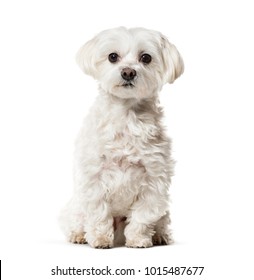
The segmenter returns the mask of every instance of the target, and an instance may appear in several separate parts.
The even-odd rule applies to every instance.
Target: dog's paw
[[[144,238],[139,238],[132,240],[128,240],[127,238],[126,242],[126,246],[130,248],[147,248],[153,246],[153,244],[151,238],[146,238],[146,237]]]
[[[100,237],[99,237],[90,242],[89,243],[90,246],[95,248],[98,249],[108,249],[113,247],[113,238],[106,236],[102,236]]]
[[[85,238],[85,233],[83,232],[75,233],[77,232],[72,232],[70,237],[69,240],[71,243],[80,244],[86,244],[87,242]]]
[[[155,234],[152,238],[153,245],[169,245],[173,243],[173,241],[170,235],[166,234],[156,234],[155,232]]]

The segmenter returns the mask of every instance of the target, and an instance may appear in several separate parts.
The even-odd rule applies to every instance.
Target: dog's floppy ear
[[[82,46],[77,53],[76,57],[76,61],[77,63],[85,74],[91,75],[92,77],[96,78],[96,71],[97,73],[96,66],[96,49],[97,41],[98,41],[97,37],[95,37],[89,41]]]
[[[180,54],[174,45],[170,43],[166,37],[162,36],[161,37],[162,57],[164,66],[165,80],[165,82],[172,83],[183,73],[184,69],[184,64],[182,58]]]

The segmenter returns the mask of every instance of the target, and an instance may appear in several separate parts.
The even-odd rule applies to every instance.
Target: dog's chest
[[[139,175],[144,173],[144,166],[142,162],[143,153],[142,148],[138,140],[134,136],[129,134],[127,127],[126,130],[121,132],[115,132],[113,138],[106,141],[101,157],[102,163],[102,171],[103,171],[111,176],[113,180],[118,178],[118,181],[126,181],[130,181],[135,178],[133,176],[137,177]]]
[[[108,134],[103,136],[104,140],[103,146],[101,146],[101,165],[100,180],[104,188],[107,199],[110,203],[113,212],[117,214],[125,215],[126,212],[137,197],[146,178],[145,156],[147,156],[147,149],[149,149],[150,142],[149,137],[145,136],[144,131],[147,124],[136,119],[126,118],[127,119],[121,118],[118,123],[114,122],[110,122],[106,125],[105,130]]]
[[[143,171],[144,167],[143,159],[149,150],[159,139],[161,133],[160,129],[160,125],[152,113],[148,114],[139,114],[134,111],[130,111],[126,114],[113,114],[103,125],[103,129],[99,129],[101,133],[99,136],[102,140],[101,150],[100,153],[103,164],[103,168],[108,169],[114,168],[120,172],[125,172],[130,169]]]

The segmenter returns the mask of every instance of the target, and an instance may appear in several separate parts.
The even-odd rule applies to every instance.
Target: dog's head
[[[137,28],[127,29],[123,27],[103,31],[85,44],[79,51],[77,55],[77,61],[82,70],[87,74],[92,76],[99,81],[102,89],[111,94],[121,98],[135,98],[139,99],[152,97],[158,93],[166,82],[171,83],[183,73],[184,65],[181,57],[175,46],[168,41],[166,37],[159,32],[142,28]]]

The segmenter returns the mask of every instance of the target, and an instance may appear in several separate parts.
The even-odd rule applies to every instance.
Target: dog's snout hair
[[[122,68],[121,74],[122,78],[127,81],[133,80],[134,79],[136,75],[136,71],[134,69],[127,67],[123,69]]]

